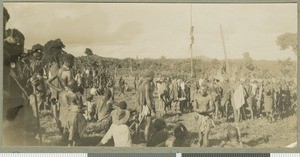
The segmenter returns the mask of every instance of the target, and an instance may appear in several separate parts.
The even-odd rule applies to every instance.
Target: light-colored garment
[[[85,102],[86,107],[87,105],[87,110],[85,111],[85,115],[84,115],[87,120],[90,120],[94,118],[93,115],[95,114],[96,110],[96,105],[92,102],[89,101]]]
[[[67,132],[69,133],[69,137],[68,140],[78,140],[82,137],[84,129],[87,127],[87,123],[85,118],[82,114],[77,112],[78,111],[78,107],[74,105],[71,105],[69,109],[70,109],[68,115],[67,114],[68,118],[66,125],[66,127],[64,129],[65,134]]]
[[[92,89],[91,87],[90,94],[95,96],[96,94],[97,96],[97,89],[93,87]]]
[[[252,94],[255,95],[257,94],[257,90],[258,88],[257,84],[252,84]]]
[[[204,79],[199,78],[201,79],[198,80],[199,86],[200,89],[202,86],[202,82],[203,84]]]
[[[293,148],[297,147],[297,142],[293,142],[295,143],[292,143],[285,147],[288,148]]]
[[[233,95],[234,101],[235,109],[238,109],[245,104],[244,93],[244,89],[242,85],[239,85],[235,91]]]
[[[212,119],[207,116],[201,115],[202,114],[197,114],[195,117],[196,120],[198,125],[198,131],[202,133],[208,132],[210,129],[211,128],[215,126],[215,125]]]
[[[130,131],[128,126],[124,124],[118,125],[112,124],[110,128],[102,139],[101,142],[101,143],[106,144],[109,140],[109,139],[113,138],[114,140],[115,147],[132,147],[132,143]]]

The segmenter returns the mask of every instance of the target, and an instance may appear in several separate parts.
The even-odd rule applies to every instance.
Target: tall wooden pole
[[[220,25],[220,29],[222,42],[224,54],[225,55],[226,69],[226,73],[228,77],[230,77],[230,75],[231,75],[228,61],[226,49],[223,35],[222,25]],[[230,86],[231,96],[231,103],[233,107],[234,113],[234,117],[236,124],[239,120],[239,117],[237,117],[237,110],[235,108],[235,104],[233,98],[233,94],[234,94],[233,92],[232,83],[230,79],[230,78],[228,78]]]
[[[193,51],[192,46],[194,42],[193,29],[194,28],[192,24],[193,24],[192,21],[192,3],[190,6],[190,30],[191,28],[190,33],[191,41],[190,48],[191,60],[190,58],[191,62],[191,77],[195,76],[194,75],[193,60]]]

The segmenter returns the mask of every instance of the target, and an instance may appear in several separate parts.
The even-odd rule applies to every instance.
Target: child
[[[227,136],[229,140],[230,141],[224,142],[222,143],[221,146],[222,147],[239,148],[242,148],[243,147],[242,142],[240,142],[237,128],[232,126],[229,126]]]
[[[72,79],[68,83],[68,88],[71,89],[67,91],[66,96],[67,101],[68,105],[67,122],[67,123],[64,129],[64,133],[68,133],[69,134],[68,138],[69,142],[68,146],[76,146],[78,141],[80,138],[83,131],[87,125],[86,120],[82,114],[83,110],[82,109],[83,105],[82,102],[82,98],[80,94],[77,90],[77,85],[76,81]]]

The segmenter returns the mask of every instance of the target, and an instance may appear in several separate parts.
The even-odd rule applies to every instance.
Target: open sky
[[[144,3],[55,3],[3,3],[9,13],[11,18],[7,24],[7,28],[18,28],[25,36],[25,47],[29,49],[36,43],[44,44],[49,40],[59,38],[63,41],[66,46],[64,50],[77,56],[84,55],[85,48],[91,48],[95,54],[107,57],[124,58],[128,57],[151,58],[158,58],[163,55],[169,58],[185,58],[190,56],[190,34],[191,18],[194,29],[195,42],[193,46],[194,57],[202,55],[212,58],[223,59],[224,55],[220,31],[220,25],[222,25],[226,48],[229,58],[242,58],[242,53],[249,52],[251,57],[255,59],[266,59],[271,60],[290,57],[296,60],[296,57],[291,50],[282,51],[275,43],[276,37],[286,32],[297,32],[297,3],[263,4],[190,4],[184,3],[178,4],[166,3],[164,4]]]

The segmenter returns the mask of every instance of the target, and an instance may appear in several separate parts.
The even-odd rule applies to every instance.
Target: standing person
[[[269,122],[274,122],[275,120],[273,116],[273,96],[274,92],[273,88],[269,82],[266,82],[263,90],[263,104],[266,114],[267,117]]]
[[[138,88],[139,80],[138,76],[137,74],[134,78],[133,84],[134,82],[134,88],[136,92]]]
[[[170,85],[170,100],[176,104],[174,106],[175,110],[178,110],[179,106],[178,108],[178,91],[179,89],[177,81],[175,77],[174,76]]]
[[[112,122],[112,124],[109,129],[105,135],[102,139],[97,146],[101,146],[105,145],[112,137],[114,140],[114,146],[117,147],[132,147],[132,141],[129,127],[126,124],[128,121],[130,117],[130,113],[127,109],[127,105],[125,101],[121,101],[116,107],[116,109],[111,112]]]
[[[123,78],[124,77],[120,77],[119,82],[120,94],[124,95],[125,86],[125,82]]]
[[[154,101],[153,94],[155,87],[153,84],[154,73],[152,71],[148,71],[144,73],[144,79],[140,85],[138,91],[137,95],[138,97],[138,105],[140,106],[141,116],[146,119],[145,134],[145,139],[147,143],[149,139],[149,135],[150,127],[152,121],[152,117],[156,114]]]
[[[111,99],[110,100],[114,101],[114,91],[115,81],[113,76],[109,76],[108,79],[107,86],[107,90],[108,88],[111,92]]]
[[[195,118],[198,126],[199,140],[199,146],[202,147],[207,147],[209,143],[208,139],[209,137],[210,130],[211,128],[214,124],[211,118],[214,111],[215,110],[214,107],[212,96],[208,94],[206,86],[201,86],[199,90],[200,90],[196,97],[195,96],[194,105],[194,112],[196,112],[197,113]]]
[[[52,88],[60,92],[59,95],[59,102],[60,106],[59,113],[59,119],[61,130],[62,132],[63,130],[63,129],[66,125],[67,121],[68,105],[66,97],[66,94],[69,89],[68,86],[67,86],[70,80],[74,79],[71,69],[74,64],[74,56],[70,54],[66,54],[63,59],[63,65],[58,71],[56,75],[52,76],[47,82],[48,85]],[[60,87],[55,86],[52,82],[56,79],[58,79],[59,83],[60,83]]]
[[[221,117],[225,117],[228,122],[229,116],[229,107],[231,103],[231,97],[230,84],[228,79],[225,79],[222,85],[222,92],[223,90],[222,94],[221,105],[222,114],[223,116]]]
[[[3,45],[3,80],[3,137],[3,145],[8,146],[26,145],[25,142],[24,128],[25,126],[24,122],[26,122],[24,118],[26,116],[24,112],[24,107],[29,105],[24,105],[27,101],[25,97],[26,93],[22,93],[22,90],[16,81],[20,81],[20,74],[16,73],[17,66],[18,66],[17,62],[17,58],[24,50],[24,44],[25,38],[22,33],[15,29],[11,29],[5,30],[6,23],[10,18],[8,11],[3,7],[3,36],[4,40]]]
[[[68,146],[74,146],[78,145],[78,141],[79,141],[84,129],[87,125],[86,120],[83,115],[83,106],[82,97],[80,93],[78,92],[77,88],[77,84],[75,80],[72,79],[68,81],[68,85],[67,85],[69,89],[66,94],[66,99],[68,104],[67,121],[66,125],[64,129],[64,134],[68,134]]]
[[[291,100],[291,94],[290,89],[287,82],[285,81],[283,81],[282,90],[282,101],[286,117],[287,116],[290,114]]]
[[[93,74],[91,70],[88,70],[87,76],[86,79],[86,84],[87,88],[91,88],[93,84]]]
[[[161,100],[161,110],[163,107],[164,114],[168,113],[167,112],[167,107],[170,111],[171,107],[170,94],[169,83],[168,83],[166,78],[164,78],[162,83],[161,86],[161,94],[159,96]]]
[[[190,90],[189,88],[182,79],[179,79],[179,89],[178,93],[179,101],[179,105],[181,113],[186,113],[188,109],[188,105],[190,98]]]
[[[59,116],[58,115],[59,103],[58,105],[59,92],[56,90],[50,87],[51,95],[50,99],[52,104],[51,105],[52,111],[53,109],[53,114],[56,120]],[[51,78],[53,76],[57,75],[58,69],[59,71],[59,66],[58,61],[57,63],[54,57],[53,58],[49,63],[49,78]],[[60,87],[60,85],[58,79],[57,79],[53,81],[54,86],[59,87]]]
[[[106,90],[104,94],[105,95],[101,97],[96,107],[96,116],[99,122],[106,118],[107,118],[107,117],[110,113],[112,111],[112,107],[110,101],[108,100],[110,100],[112,95],[110,90]]]
[[[77,83],[79,92],[83,95],[84,94],[84,90],[83,81],[84,81],[83,74],[82,75],[81,70],[78,70],[76,75],[75,78],[75,79]]]

